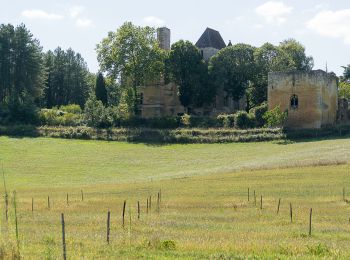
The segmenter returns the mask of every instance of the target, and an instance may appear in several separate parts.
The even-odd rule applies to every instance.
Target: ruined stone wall
[[[148,118],[168,116],[175,116],[179,114],[183,114],[185,112],[185,108],[181,104],[178,97],[177,92],[177,87],[174,83],[166,84],[155,84],[144,86],[140,88],[139,94],[142,94],[143,100],[139,107],[141,111],[141,118]]]
[[[287,127],[296,128],[319,128],[326,125],[332,125],[336,123],[338,104],[338,99],[337,78],[333,75],[320,70],[307,72],[287,72],[289,73],[277,72],[269,73],[268,86],[268,105],[270,110],[279,105],[282,111],[288,110],[288,119],[286,125]],[[293,95],[297,95],[298,106],[293,108],[291,101]]]

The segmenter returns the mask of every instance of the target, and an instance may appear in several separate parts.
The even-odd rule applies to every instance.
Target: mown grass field
[[[258,143],[169,145],[162,146],[95,141],[84,141],[38,138],[26,138],[20,139],[0,137],[0,160],[4,167],[8,190],[17,192],[20,255],[26,259],[51,258],[62,258],[60,213],[65,213],[68,259],[114,258],[183,258],[192,259],[215,258],[319,258],[350,258],[350,204],[343,200],[342,191],[345,186],[350,200],[350,139],[329,140],[291,143],[268,142]],[[3,198],[1,202],[1,241],[0,254],[9,256],[16,250],[13,207],[10,203],[8,224],[5,219]],[[111,226],[110,245],[106,244],[106,223],[108,209],[111,213]],[[312,237],[308,235],[309,211],[313,207]],[[125,226],[121,227],[123,200],[127,200]],[[146,199],[152,196],[152,208],[146,214]],[[162,198],[159,213],[157,209],[157,193],[161,190]],[[137,200],[141,206],[141,217],[137,218]],[[293,224],[290,220],[290,202],[293,207]],[[281,201],[280,213],[276,214],[279,197]],[[258,198],[255,206],[253,193],[254,189]],[[260,196],[263,196],[263,206],[260,210]],[[247,197],[247,188],[250,188],[250,202]],[[47,205],[47,196],[50,196],[50,210]],[[34,198],[34,212],[31,211],[32,198]],[[81,201],[81,189],[84,193],[84,201]],[[65,199],[69,193],[69,205]]]

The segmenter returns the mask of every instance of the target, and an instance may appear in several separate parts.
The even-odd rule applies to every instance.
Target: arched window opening
[[[298,96],[296,95],[292,95],[290,101],[290,105],[291,109],[298,109]]]

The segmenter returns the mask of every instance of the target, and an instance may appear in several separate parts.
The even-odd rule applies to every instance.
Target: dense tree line
[[[39,42],[23,24],[16,27],[10,24],[0,24],[0,122],[8,123],[17,121],[26,122],[35,122],[37,117],[37,107],[50,107],[71,104],[78,104],[83,107],[95,83],[95,76],[88,72],[86,63],[79,53],[75,53],[71,48],[66,51],[59,48],[53,51],[43,52]]]
[[[58,106],[70,104],[78,104],[83,107],[92,89],[91,83],[89,80],[89,72],[86,63],[80,54],[74,52],[71,48],[65,51],[58,47],[58,48],[53,51],[48,51],[44,56],[45,66],[47,70],[47,79],[46,81],[43,99],[43,105],[48,108],[55,106]]]

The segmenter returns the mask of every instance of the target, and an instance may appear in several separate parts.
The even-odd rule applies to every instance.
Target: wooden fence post
[[[293,216],[292,203],[290,203],[290,220],[292,224],[293,222]]]
[[[33,213],[34,210],[34,199],[32,197],[32,206],[31,209]]]
[[[107,244],[109,244],[110,238],[110,212],[108,209],[107,222]]]
[[[159,214],[160,210],[160,196],[158,192],[157,203],[157,211]]]
[[[61,217],[62,229],[62,238],[63,254],[63,259],[65,260],[67,259],[66,248],[65,233],[65,224],[64,215],[65,214],[61,213]]]
[[[263,207],[263,198],[261,194],[261,199],[260,208],[262,211]]]
[[[152,197],[150,195],[149,200],[149,208],[151,211],[151,201]]]
[[[47,199],[48,209],[50,209],[50,199],[49,195]]]
[[[147,208],[146,213],[148,214],[149,205],[149,201],[147,197]]]
[[[277,216],[279,214],[280,208],[281,199],[280,197],[278,204],[277,211]]]
[[[312,208],[310,209],[309,224],[309,236],[313,235],[312,234]]]
[[[67,205],[69,205],[69,197],[68,192],[66,198]]]
[[[248,187],[248,203],[250,200],[250,189]]]
[[[125,214],[126,200],[125,200],[123,205],[122,220],[122,226],[124,229],[125,223]]]
[[[84,197],[83,190],[81,190],[81,201],[84,201]]]
[[[140,219],[140,204],[138,200],[137,204],[138,210],[138,219]]]

